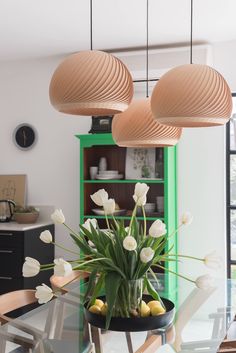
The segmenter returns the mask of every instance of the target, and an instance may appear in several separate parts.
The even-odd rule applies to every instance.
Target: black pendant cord
[[[92,52],[93,48],[93,21],[92,17],[93,11],[93,4],[92,0],[90,0],[90,49]]]
[[[190,64],[193,64],[192,55],[193,57],[192,53],[193,55],[193,0],[191,0],[191,7],[190,12],[191,10],[190,23]]]
[[[149,0],[147,0],[146,7],[146,16],[147,14],[146,23],[146,98],[150,97],[149,96],[149,88],[148,84],[149,80]]]

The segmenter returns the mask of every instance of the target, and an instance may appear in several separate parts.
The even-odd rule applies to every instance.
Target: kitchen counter
[[[0,223],[0,231],[24,231],[29,230],[40,227],[44,227],[48,225],[53,224],[53,222],[49,220],[50,221],[38,221],[34,223],[28,224],[21,224],[13,221]]]

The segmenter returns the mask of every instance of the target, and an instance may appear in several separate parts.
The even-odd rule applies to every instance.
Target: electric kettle
[[[16,205],[14,201],[10,200],[0,200],[0,222],[9,222],[12,218],[14,211],[15,205]]]

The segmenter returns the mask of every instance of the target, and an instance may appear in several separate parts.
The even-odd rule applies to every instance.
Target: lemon
[[[141,317],[146,317],[150,316],[150,309],[148,305],[144,302],[144,303],[142,302],[140,310],[140,313]]]
[[[107,312],[107,303],[106,303],[102,306],[101,310],[101,314],[104,316],[106,316]]]
[[[92,305],[89,309],[89,311],[95,314],[100,314],[101,312],[101,311],[100,307],[96,305]]]
[[[151,307],[157,306],[161,306],[161,303],[159,301],[155,300],[151,301],[150,300],[147,304],[150,308],[151,309],[153,308]]]
[[[98,306],[100,309],[103,307],[104,303],[102,300],[98,299],[96,299],[94,305]]]
[[[165,310],[162,306],[156,305],[152,307],[151,310],[151,315],[153,316],[157,316],[161,314],[164,314],[165,312]]]

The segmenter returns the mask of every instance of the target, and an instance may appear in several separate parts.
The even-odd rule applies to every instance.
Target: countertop
[[[0,231],[24,231],[32,229],[49,225],[53,223],[53,222],[49,220],[50,221],[37,221],[36,223],[30,224],[20,224],[16,222],[12,221],[10,222],[0,223]]]

